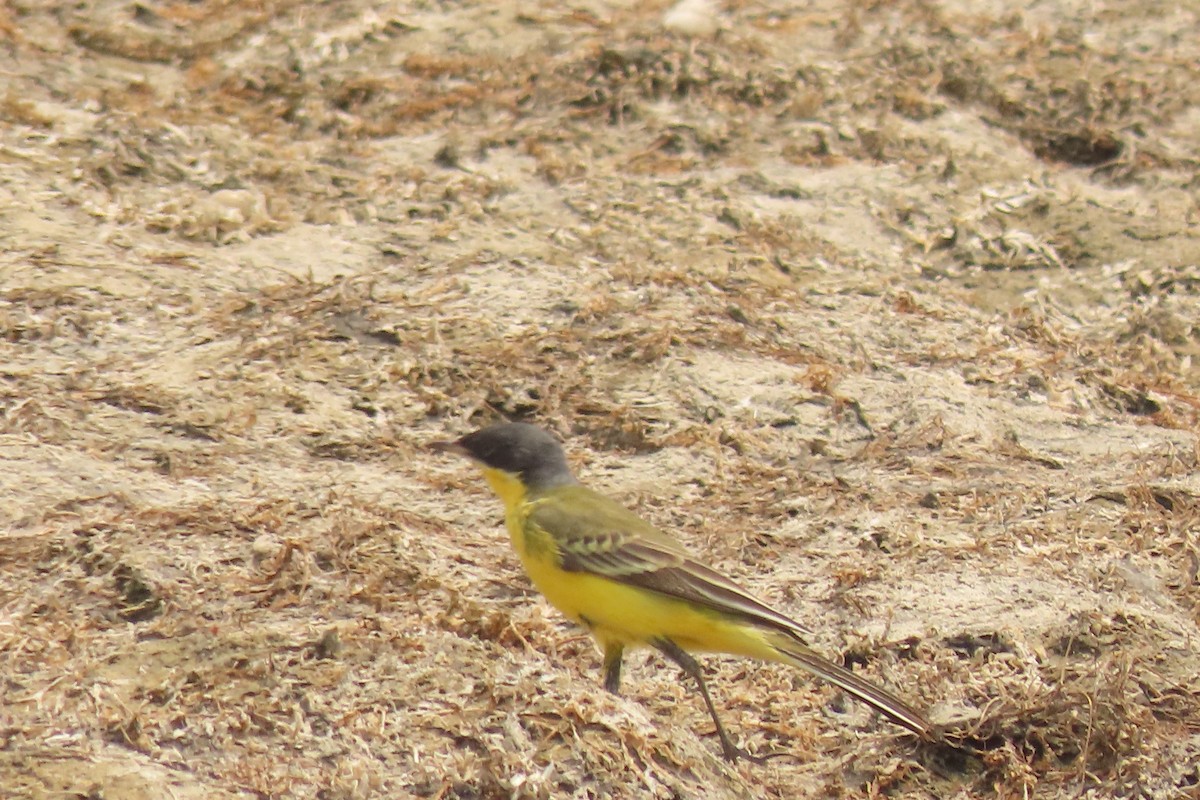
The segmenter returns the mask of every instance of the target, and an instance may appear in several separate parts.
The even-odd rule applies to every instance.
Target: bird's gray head
[[[533,489],[544,488],[575,482],[560,443],[549,433],[533,425],[522,423],[503,423],[488,427],[467,435],[454,442],[434,444],[436,449],[460,453],[488,468],[496,469],[518,476],[526,486]]]

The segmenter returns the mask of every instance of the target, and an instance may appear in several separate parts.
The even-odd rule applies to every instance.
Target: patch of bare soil
[[[664,4],[387,2],[11,3],[0,12],[0,784],[16,798],[485,797],[1187,797],[1200,788],[1200,480],[1198,473],[1200,283],[1198,11],[1173,2],[723,2],[691,22]],[[604,693],[593,644],[532,592],[506,542],[498,504],[468,467],[430,454],[423,445],[504,418],[537,421],[561,435],[581,476],[677,534],[727,573],[820,632],[815,646],[930,711],[965,747],[923,744],[788,668],[706,657],[717,705],[745,747],[790,753],[765,765],[723,763],[705,708],[675,670],[649,654],[632,657],[621,697]]]

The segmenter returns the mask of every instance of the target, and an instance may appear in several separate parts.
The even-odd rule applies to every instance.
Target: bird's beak
[[[436,441],[428,444],[427,448],[435,452],[450,453],[463,456],[469,456],[468,451],[457,441]]]

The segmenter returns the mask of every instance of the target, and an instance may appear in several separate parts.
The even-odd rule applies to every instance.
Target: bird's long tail
[[[929,738],[933,730],[933,724],[912,707],[887,691],[859,677],[850,671],[824,658],[796,639],[781,632],[768,637],[768,642],[775,652],[773,659],[802,669],[841,688],[863,702],[876,709],[897,724],[924,738]]]

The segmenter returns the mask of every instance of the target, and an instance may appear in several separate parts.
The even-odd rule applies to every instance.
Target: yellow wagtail
[[[479,464],[489,485],[504,503],[511,541],[533,583],[555,607],[590,630],[602,648],[606,690],[618,692],[623,651],[627,646],[646,645],[656,648],[696,681],[713,721],[726,759],[764,760],[736,746],[724,729],[703,678],[700,666],[688,651],[730,653],[793,665],[835,684],[922,738],[929,738],[934,726],[919,712],[895,696],[814,652],[804,641],[812,633],[802,625],[762,603],[728,579],[696,560],[676,541],[619,504],[580,484],[570,471],[562,446],[548,433],[529,424],[507,423],[489,427],[451,442],[433,443],[433,449],[465,455]]]

